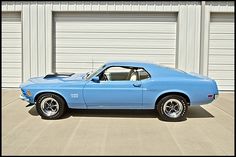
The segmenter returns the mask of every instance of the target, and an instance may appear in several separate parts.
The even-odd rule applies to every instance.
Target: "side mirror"
[[[92,79],[93,82],[98,83],[100,82],[100,80],[98,76],[94,76]]]

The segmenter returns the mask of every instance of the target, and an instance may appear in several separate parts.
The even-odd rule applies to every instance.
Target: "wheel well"
[[[178,95],[183,97],[184,99],[185,97],[185,101],[186,100],[188,105],[190,105],[190,100],[188,96],[186,94],[178,92],[167,92],[169,93],[165,93],[159,96],[157,99],[155,104],[156,104],[164,97],[170,95]]]
[[[68,107],[68,105],[65,99],[64,98],[64,97],[57,93],[51,92],[41,92],[43,93],[38,93],[35,97],[34,101],[36,102],[39,97],[43,94],[54,94],[62,98],[64,101],[67,107]]]

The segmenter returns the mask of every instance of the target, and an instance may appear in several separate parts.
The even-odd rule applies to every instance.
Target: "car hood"
[[[46,84],[50,85],[55,84],[68,83],[72,83],[76,81],[76,82],[81,81],[81,83],[87,80],[82,79],[84,78],[82,77],[86,74],[81,74],[75,73],[77,74],[74,74],[70,76],[65,76],[61,75],[57,76],[56,75],[52,77],[46,78],[45,76],[43,77],[34,77],[30,78],[27,82],[21,84],[20,87],[20,88],[28,85],[37,84]]]
[[[83,76],[86,74],[74,74],[70,76],[62,76],[64,75],[60,76],[61,75],[57,76],[55,74],[55,76],[47,78],[45,77],[37,77],[31,78],[28,80],[34,83],[38,83],[53,82],[57,83],[62,82],[78,81],[83,81]]]

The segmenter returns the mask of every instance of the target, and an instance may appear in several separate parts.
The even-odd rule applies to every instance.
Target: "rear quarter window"
[[[150,76],[148,72],[146,70],[142,69],[138,69],[139,76],[140,80],[144,80],[150,78]]]

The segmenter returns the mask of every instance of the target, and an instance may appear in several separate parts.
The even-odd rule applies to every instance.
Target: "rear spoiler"
[[[74,74],[76,73],[58,73],[54,72],[56,73],[48,74],[44,77],[44,79],[47,78],[51,78],[59,76],[68,76],[68,77],[73,75]]]

